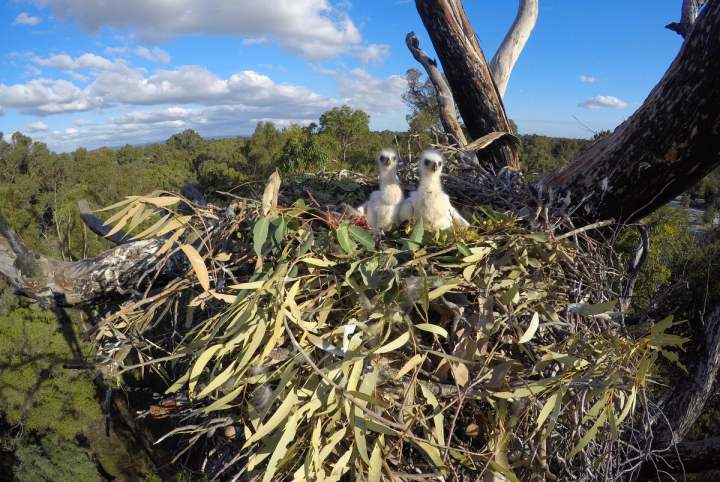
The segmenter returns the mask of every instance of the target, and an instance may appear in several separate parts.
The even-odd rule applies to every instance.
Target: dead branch
[[[706,2],[706,0],[683,0],[681,15],[681,21],[668,24],[666,28],[676,32],[684,38],[689,34],[699,14],[700,10]]]
[[[435,88],[437,98],[439,107],[440,119],[444,129],[448,135],[452,136],[461,148],[467,146],[467,140],[459,122],[454,99],[447,83],[443,75],[438,68],[435,60],[430,58],[419,46],[419,41],[414,32],[409,32],[406,37],[406,44],[413,56],[425,69],[428,76]]]
[[[517,14],[511,27],[507,33],[502,43],[493,57],[490,66],[491,72],[501,98],[504,97],[513,68],[526,44],[536,24],[538,15],[538,0],[520,0]]]

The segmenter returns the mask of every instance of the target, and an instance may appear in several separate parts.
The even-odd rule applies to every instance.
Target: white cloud
[[[29,133],[41,132],[49,130],[48,129],[48,125],[41,121],[39,121],[28,124],[25,128],[25,131]]]
[[[44,115],[58,113],[84,111],[96,107],[97,103],[89,96],[86,91],[79,88],[72,83],[65,80],[40,79],[31,80],[24,84],[8,85],[0,84],[0,108],[12,108],[24,113],[38,115]]]
[[[170,55],[165,51],[158,47],[146,48],[148,47],[138,46],[134,51],[135,54],[140,57],[151,62],[154,62],[166,64],[170,63],[171,59]]]
[[[628,103],[617,98],[613,96],[606,96],[600,95],[587,100],[578,105],[581,107],[588,109],[608,108],[621,109],[627,107]]]
[[[358,50],[358,57],[363,64],[381,65],[386,61],[390,54],[390,46],[385,44],[371,44]]]
[[[581,82],[588,83],[595,83],[598,81],[598,77],[582,74],[579,78]]]
[[[384,79],[376,78],[363,69],[358,68],[351,70],[348,74],[338,75],[337,78],[339,91],[345,102],[352,106],[366,111],[371,114],[404,111],[405,107],[401,96],[407,87],[407,80],[401,75],[392,75]]]
[[[245,106],[249,109],[280,108],[294,116],[296,111],[301,113],[303,118],[309,117],[304,112],[316,113],[330,106],[331,101],[302,86],[276,83],[269,77],[250,70],[241,71],[222,79],[201,66],[185,66],[170,70],[157,70],[153,75],[147,76],[145,69],[133,68],[123,63],[114,63],[97,56],[90,57],[88,53],[75,59],[62,54],[45,59],[35,59],[38,64],[70,70],[86,66],[94,77],[87,86],[81,87],[67,80],[38,78],[22,84],[8,85],[0,84],[0,108],[13,108],[25,114],[43,115],[99,109],[121,105],[197,104],[208,106],[219,105]]]
[[[49,6],[57,16],[76,19],[83,30],[96,31],[104,26],[127,29],[141,39],[156,41],[186,34],[235,35],[246,37],[260,37],[266,35],[275,39],[285,48],[312,60],[332,57],[347,51],[349,47],[359,45],[362,39],[359,31],[348,15],[328,0],[211,0],[186,0],[164,1],[130,0],[110,2],[99,2],[95,0],[36,0],[39,4]]]
[[[33,26],[37,25],[42,22],[41,17],[33,16],[25,12],[21,12],[15,19],[11,25],[22,25]]]
[[[74,58],[67,54],[61,53],[44,58],[36,57],[31,60],[37,65],[43,67],[67,70],[87,69],[94,71],[112,71],[122,73],[127,73],[130,69],[124,61],[120,60],[110,60],[104,57],[91,53],[84,53],[78,57]]]

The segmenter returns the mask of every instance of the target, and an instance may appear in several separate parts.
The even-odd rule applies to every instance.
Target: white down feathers
[[[443,230],[453,227],[466,227],[470,225],[451,204],[449,196],[444,192],[441,182],[441,176],[443,164],[443,158],[438,152],[430,150],[422,153],[419,160],[420,184],[417,190],[413,191],[403,203],[400,210],[400,221],[415,219],[416,220],[422,219],[424,228],[432,231]]]
[[[397,167],[398,157],[396,152],[390,149],[383,149],[378,156],[380,189],[372,192],[368,201],[358,208],[359,213],[365,216],[368,224],[372,228],[385,231],[398,223],[400,210],[404,197],[397,174]]]

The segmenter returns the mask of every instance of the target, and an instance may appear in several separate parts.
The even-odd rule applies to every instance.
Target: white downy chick
[[[399,222],[399,213],[404,197],[397,174],[398,153],[391,149],[383,149],[379,154],[377,159],[379,170],[380,189],[372,192],[368,201],[358,208],[359,213],[365,216],[368,224],[372,229],[387,230]]]
[[[470,225],[451,204],[449,196],[444,192],[441,182],[441,177],[443,165],[443,157],[439,152],[432,150],[426,150],[421,154],[419,159],[420,183],[418,189],[412,192],[401,207],[400,220],[422,219],[424,228],[431,231],[443,230],[453,227],[466,227]]]

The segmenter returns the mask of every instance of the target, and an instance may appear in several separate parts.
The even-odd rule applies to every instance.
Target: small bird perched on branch
[[[366,217],[368,225],[373,229],[386,230],[399,222],[399,213],[404,197],[397,173],[398,155],[395,150],[386,148],[380,152],[377,159],[379,170],[380,189],[373,192],[365,203],[356,210],[361,214]]]
[[[426,150],[420,156],[419,162],[420,178],[420,184],[417,190],[413,191],[401,206],[400,220],[422,219],[424,228],[432,231],[443,230],[453,227],[466,227],[470,225],[451,204],[449,196],[444,192],[441,182],[441,177],[444,160],[439,152],[432,150]]]

